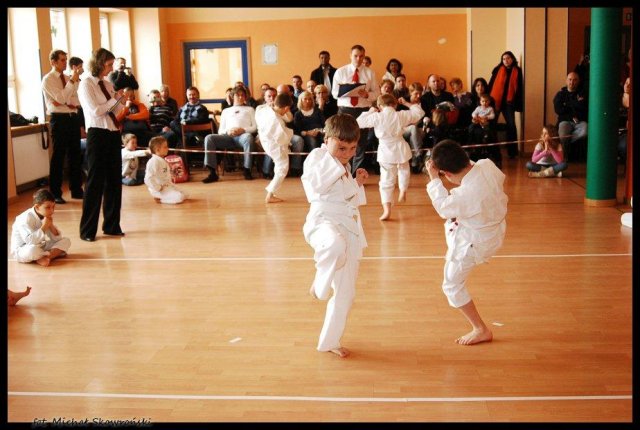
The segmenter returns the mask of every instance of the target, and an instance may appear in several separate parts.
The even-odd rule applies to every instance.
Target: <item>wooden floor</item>
[[[493,343],[468,347],[456,345],[453,340],[470,329],[459,312],[449,307],[440,288],[445,248],[442,220],[437,216],[425,192],[426,176],[413,175],[407,203],[394,207],[390,222],[377,221],[381,211],[376,175],[369,178],[366,190],[369,204],[361,210],[369,246],[361,265],[356,298],[342,343],[354,352],[347,360],[314,350],[327,303],[312,300],[307,292],[314,273],[311,249],[305,242],[301,230],[308,207],[299,178],[286,180],[280,194],[285,203],[264,206],[266,180],[245,181],[239,173],[228,173],[216,184],[202,184],[203,170],[182,186],[192,198],[180,206],[157,205],[144,187],[123,187],[122,225],[126,238],[98,236],[95,243],[82,242],[77,235],[82,203],[74,199],[56,208],[55,223],[73,240],[69,256],[47,268],[8,261],[8,287],[16,291],[32,285],[32,294],[8,311],[8,421],[33,423],[35,419],[145,419],[153,422],[286,421],[431,422],[632,422],[632,234],[619,221],[628,206],[596,208],[584,206],[586,166],[572,163],[564,178],[529,179],[524,168],[525,159],[505,160],[506,192],[509,197],[507,238],[497,257],[473,270],[468,286],[483,317],[494,331]],[[8,207],[8,234],[15,216],[30,206],[31,190]],[[623,176],[618,177],[618,198],[623,199]]]

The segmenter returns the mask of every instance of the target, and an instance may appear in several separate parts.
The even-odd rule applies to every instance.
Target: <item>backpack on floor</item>
[[[172,179],[174,183],[178,183],[187,182],[189,179],[189,174],[188,170],[185,165],[183,159],[178,155],[173,154],[165,156],[165,160],[169,165],[171,172]]]

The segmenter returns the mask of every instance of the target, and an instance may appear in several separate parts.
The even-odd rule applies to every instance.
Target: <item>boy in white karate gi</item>
[[[481,159],[475,163],[471,162],[466,152],[456,141],[444,140],[435,145],[432,151],[431,159],[427,161],[426,167],[430,180],[427,186],[427,192],[437,213],[445,220],[445,234],[448,247],[444,269],[444,279],[442,287],[450,305],[459,309],[473,327],[472,331],[456,339],[457,344],[468,345],[491,341],[493,335],[480,316],[465,286],[466,280],[473,266],[486,262],[502,245],[506,229],[507,196],[503,190],[505,176],[490,159]],[[441,172],[450,182],[459,186],[447,191],[439,177]]]
[[[264,150],[274,162],[274,176],[266,188],[267,194],[265,199],[265,203],[274,203],[284,201],[275,196],[276,191],[280,188],[289,170],[289,147],[293,134],[293,130],[287,127],[283,118],[290,110],[292,103],[292,99],[289,94],[281,93],[275,98],[273,106],[266,106],[260,109],[256,110],[255,118],[257,125],[260,142]]]
[[[349,161],[355,153],[360,133],[359,125],[352,116],[345,114],[336,114],[327,120],[325,126],[325,143],[312,151],[305,160],[301,179],[310,207],[303,229],[305,239],[314,250],[316,273],[310,292],[313,297],[323,300],[328,299],[332,288],[334,293],[328,302],[324,323],[316,350],[325,352],[330,351],[344,358],[348,356],[350,352],[340,344],[350,309],[355,296],[355,287],[362,250],[367,244],[363,230],[358,206],[367,204],[363,185],[369,174],[362,168],[356,169],[356,178],[352,177]]]
[[[161,203],[172,204],[178,204],[184,201],[188,197],[186,193],[178,189],[172,180],[170,168],[164,158],[168,153],[168,142],[164,137],[156,136],[149,141],[149,148],[152,154],[151,159],[147,162],[144,181],[153,197],[160,200]]]
[[[62,236],[61,232],[53,223],[53,215],[56,203],[54,195],[48,189],[40,189],[33,194],[33,206],[16,217],[12,227],[11,246],[11,255],[19,262],[24,263],[35,262],[42,266],[49,266],[50,262],[57,258],[66,256],[70,245],[70,240]]]
[[[403,137],[405,127],[416,122],[425,115],[419,103],[410,104],[410,110],[396,111],[398,101],[392,94],[383,94],[377,98],[377,110],[374,106],[367,112],[363,113],[356,119],[360,128],[374,128],[375,134],[379,141],[377,156],[377,160],[380,165],[380,177],[379,184],[383,213],[379,219],[383,221],[389,219],[395,185],[397,180],[399,188],[398,203],[406,201],[406,192],[409,186],[410,178],[410,170],[409,161],[412,157],[412,153],[408,143]]]

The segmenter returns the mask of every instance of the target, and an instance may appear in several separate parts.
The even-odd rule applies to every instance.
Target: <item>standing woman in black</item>
[[[83,203],[82,215],[80,225],[80,238],[91,242],[95,240],[99,219],[101,204],[103,204],[103,218],[102,230],[106,235],[124,236],[120,226],[121,192],[121,138],[116,118],[117,112],[124,107],[119,102],[121,94],[115,91],[112,83],[106,78],[112,70],[115,56],[109,51],[101,47],[93,53],[89,63],[91,76],[81,81],[78,91],[78,95],[84,112],[87,135],[87,148],[88,174]]]
[[[496,121],[501,113],[504,117],[506,124],[508,141],[517,141],[517,130],[515,122],[515,111],[523,112],[523,81],[522,70],[518,65],[514,54],[510,51],[505,51],[501,57],[501,62],[493,69],[489,84],[489,91],[495,102]],[[518,154],[518,148],[517,143],[507,145],[507,151],[509,158],[515,158]]]

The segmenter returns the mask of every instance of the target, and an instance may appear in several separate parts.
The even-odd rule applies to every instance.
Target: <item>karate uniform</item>
[[[503,190],[505,176],[490,159],[481,159],[473,165],[472,169],[462,178],[461,185],[448,192],[440,179],[431,180],[427,185],[427,191],[438,214],[447,220],[444,226],[448,248],[445,259],[443,289],[450,305],[457,308],[466,305],[471,299],[465,285],[468,274],[475,265],[486,262],[502,245],[506,229],[507,196]]]
[[[170,168],[167,162],[160,156],[153,154],[150,160],[147,162],[144,181],[153,197],[160,199],[162,203],[171,204],[177,204],[182,202],[188,197],[187,194],[179,190],[172,180]]]
[[[293,130],[287,127],[282,116],[278,114],[268,106],[266,106],[257,110],[255,116],[260,142],[264,150],[274,162],[274,177],[266,187],[266,191],[274,194],[279,189],[288,173],[289,167],[289,147],[293,134]]]
[[[67,252],[70,246],[70,240],[62,235],[61,230],[56,227],[58,231],[58,235],[53,235],[49,229],[46,233],[41,230],[43,222],[33,207],[32,207],[16,217],[15,221],[12,227],[11,246],[11,254],[18,262],[25,263],[31,262],[40,259],[41,257],[49,255],[49,251],[54,248]]]
[[[425,114],[419,104],[412,104],[410,110],[402,111],[397,111],[392,107],[386,106],[379,112],[364,112],[356,119],[360,128],[374,128],[375,134],[379,141],[377,156],[377,160],[381,167],[379,185],[382,204],[391,203],[393,199],[393,191],[397,180],[400,191],[405,192],[409,188],[410,174],[409,161],[413,156],[409,145],[403,137],[405,127],[418,121]]]
[[[301,178],[307,198],[311,205],[303,229],[305,239],[314,250],[316,273],[313,285],[316,296],[325,301],[333,288],[334,293],[327,305],[327,309],[317,348],[320,352],[340,348],[340,339],[344,331],[348,314],[355,296],[355,287],[362,250],[367,244],[362,225],[358,206],[366,204],[364,189],[350,174],[350,165],[344,166],[329,153],[326,145],[324,144],[310,153],[304,163],[303,174]]]

